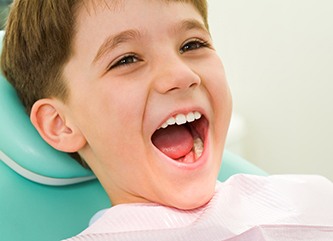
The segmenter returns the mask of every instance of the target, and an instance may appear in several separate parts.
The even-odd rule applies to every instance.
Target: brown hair
[[[29,113],[34,102],[40,99],[53,96],[65,99],[68,93],[61,75],[63,66],[69,58],[71,40],[73,35],[74,17],[73,13],[78,1],[72,0],[62,0],[58,1],[46,0],[17,0],[12,4],[10,13],[7,22],[1,57],[1,68],[3,73],[16,90],[28,113]]]
[[[1,68],[8,81],[13,85],[26,109],[29,114],[33,104],[40,99],[50,97],[55,97],[60,99],[65,102],[69,95],[65,80],[62,75],[64,67],[71,55],[71,47],[75,31],[75,20],[78,10],[84,2],[83,0],[15,0],[11,7],[10,13],[7,22],[5,36],[3,40],[3,49],[1,55]],[[206,0],[163,0],[168,2],[175,1],[192,3],[202,16],[205,24],[208,30],[207,13],[207,5]],[[77,155],[74,159],[79,159]]]

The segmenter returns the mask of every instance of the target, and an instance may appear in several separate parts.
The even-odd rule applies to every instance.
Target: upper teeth
[[[186,114],[177,114],[176,116],[172,117],[170,117],[167,121],[162,124],[160,128],[166,128],[167,126],[176,124],[179,125],[185,124],[187,122],[192,122],[201,118],[202,114],[196,111],[194,112],[190,112],[185,115]]]

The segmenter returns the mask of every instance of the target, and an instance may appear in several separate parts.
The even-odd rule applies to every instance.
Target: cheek
[[[224,75],[223,75],[221,79],[215,83],[213,87],[213,91],[215,91],[211,94],[215,96],[214,101],[214,110],[216,117],[216,128],[221,130],[221,131],[224,136],[227,134],[227,130],[229,126],[232,110],[232,99],[230,91],[229,86]]]
[[[232,103],[230,90],[225,73],[223,65],[219,57],[216,55],[210,59],[210,63],[208,68],[204,69],[205,73],[205,84],[215,111],[223,110],[227,114],[230,112]]]
[[[89,91],[89,93],[81,94],[89,97],[84,100],[79,100],[80,107],[77,109],[85,109],[82,117],[87,119],[86,124],[91,126],[91,123],[95,123],[95,127],[106,131],[109,129],[118,129],[127,128],[138,122],[139,116],[142,111],[142,107],[141,103],[144,103],[143,94],[139,92],[139,88],[137,91],[132,91],[130,88],[122,87],[115,85],[101,85]]]
[[[220,60],[216,55],[212,60],[206,75],[206,83],[205,83],[207,90],[209,93],[210,100],[213,108],[214,116],[213,125],[214,129],[214,133],[216,133],[216,138],[221,141],[225,139],[229,125],[232,109],[232,99],[228,83],[226,77],[223,65]]]
[[[230,95],[229,90],[229,86],[227,82],[224,67],[222,62],[219,56],[214,52],[207,57],[203,63],[198,63],[197,66],[198,72],[201,77],[203,81],[203,85],[205,85],[210,96],[213,100],[218,99],[228,98]]]
[[[100,86],[100,87],[90,91],[89,95],[95,97],[92,99],[82,100],[78,103],[80,111],[80,126],[90,146],[94,150],[98,148],[98,152],[108,152],[115,149],[121,156],[123,153],[124,146],[135,146],[134,143],[140,144],[140,140],[142,132],[141,128],[142,124],[142,116],[144,111],[145,95],[137,89],[133,92],[133,88],[128,88],[116,86]]]

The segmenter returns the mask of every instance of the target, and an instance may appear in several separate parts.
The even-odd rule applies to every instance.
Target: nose
[[[156,72],[154,80],[154,86],[156,91],[162,94],[173,92],[185,91],[200,85],[201,83],[201,79],[199,75],[194,70],[189,63],[181,59],[181,57],[175,56],[172,58],[166,58],[169,60],[165,62],[165,60],[156,66],[155,71]]]

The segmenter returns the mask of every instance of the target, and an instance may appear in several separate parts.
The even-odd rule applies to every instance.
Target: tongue
[[[152,137],[152,141],[157,148],[166,155],[171,158],[175,160],[185,156],[190,152],[193,146],[193,138],[189,130],[183,125],[173,125],[164,129],[162,128],[156,131]]]

